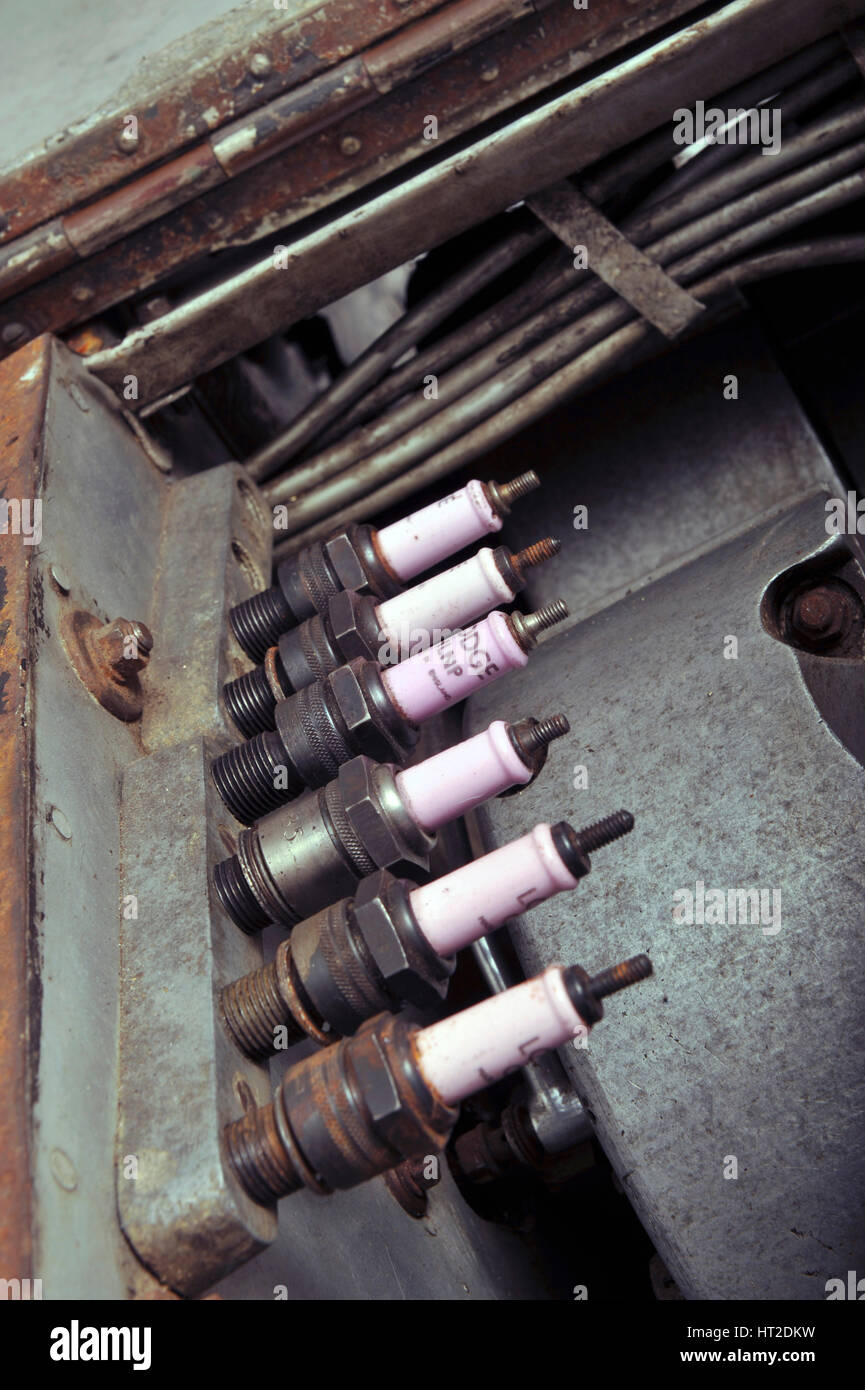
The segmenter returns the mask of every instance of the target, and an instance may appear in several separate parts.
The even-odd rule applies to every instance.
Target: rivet
[[[272,68],[272,63],[270,58],[265,52],[257,52],[251,55],[249,62],[249,70],[252,75],[262,77],[268,75]]]
[[[49,571],[50,577],[58,589],[65,594],[69,594],[71,587],[71,583],[65,570],[60,566],[56,564],[51,564]]]
[[[362,142],[358,137],[351,135],[344,135],[340,141],[340,149],[343,155],[350,157],[356,155],[362,149]]]
[[[9,344],[16,342],[25,335],[26,331],[23,325],[16,322],[4,324],[1,335],[3,342]]]
[[[50,1169],[55,1182],[65,1191],[72,1192],[77,1188],[78,1178],[75,1167],[70,1157],[61,1148],[54,1148],[50,1156]]]
[[[51,806],[49,813],[49,820],[57,832],[63,840],[68,841],[72,838],[72,830],[71,823],[61,809],[55,806]]]
[[[129,154],[134,152],[139,148],[140,142],[140,136],[134,131],[127,126],[115,136],[115,144],[118,150],[124,154]]]

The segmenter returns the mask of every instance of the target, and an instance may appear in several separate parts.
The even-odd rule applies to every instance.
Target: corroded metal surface
[[[425,72],[421,80],[397,87],[368,107],[346,109],[344,96],[320,108],[306,104],[313,82],[273,104],[279,118],[264,130],[265,111],[218,132],[211,145],[233,176],[150,221],[101,251],[78,247],[85,260],[78,260],[70,239],[97,217],[109,222],[115,205],[119,220],[128,214],[142,178],[66,219],[59,218],[0,249],[0,287],[8,297],[0,313],[0,329],[20,325],[19,343],[39,332],[62,330],[151,285],[208,252],[245,244],[271,234],[450,140],[471,127],[693,7],[695,0],[657,0],[635,12],[624,0],[579,13],[562,0],[540,17],[530,16],[464,52],[458,51]],[[429,113],[438,113],[439,142],[424,140],[424,122]],[[259,156],[278,147],[279,155],[248,169],[250,140]],[[283,123],[296,143],[285,146]],[[332,122],[318,129],[323,111]],[[69,237],[64,230],[65,220],[73,226]],[[358,99],[370,95],[361,86]],[[332,81],[330,72],[318,82]]]
[[[25,707],[32,547],[23,544],[21,535],[0,534],[0,804],[4,809],[0,822],[0,1006],[0,1266],[7,1278],[31,1278],[30,1081],[28,1046],[38,1047],[39,993],[35,990],[31,1001],[28,971],[30,904],[29,874],[31,859],[28,817],[29,751]],[[36,486],[34,464],[38,455],[46,386],[46,342],[41,340],[28,346],[0,366],[0,441],[3,451],[0,491],[4,500],[33,498]]]
[[[214,129],[316,75],[436,7],[441,0],[413,0],[398,4],[390,0],[334,0],[300,17],[287,18],[285,10],[266,9],[255,24],[246,6],[196,31],[166,53],[154,55],[135,84],[124,89],[72,136],[46,150],[37,150],[0,181],[0,203],[7,221],[0,240],[9,240],[68,207],[87,200],[209,134]],[[138,144],[130,148],[118,144],[127,114],[140,113]],[[203,64],[202,54],[213,55]]]
[[[130,370],[139,378],[139,403],[147,403],[398,265],[573,172],[575,159],[584,167],[669,118],[671,105],[687,103],[718,86],[738,81],[825,33],[833,18],[799,0],[753,0],[746,6],[731,5],[688,26],[662,44],[644,50],[516,118],[503,127],[308,234],[290,244],[284,264],[276,266],[271,253],[147,327],[131,333],[121,346],[90,359],[92,370],[116,390]],[[865,10],[865,0],[839,0],[839,19]],[[282,273],[302,265],[302,274]]]

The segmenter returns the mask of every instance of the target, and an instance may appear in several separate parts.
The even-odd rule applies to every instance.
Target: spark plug
[[[406,770],[361,755],[340,767],[337,777],[323,789],[310,791],[239,834],[237,854],[215,865],[213,880],[219,899],[237,925],[250,934],[275,921],[288,927],[339,899],[350,895],[363,877],[383,868],[409,874],[413,865],[426,871],[436,829],[508,788],[532,782],[544,765],[549,744],[570,731],[566,717],[559,715],[540,721],[530,718],[514,725],[495,720],[485,731]]]
[[[366,1019],[383,1010],[397,1010],[406,1002],[423,1009],[437,1006],[445,995],[458,951],[518,914],[560,892],[573,889],[591,868],[589,853],[633,829],[633,817],[624,810],[577,833],[565,823],[536,825],[529,834],[421,888],[384,870],[363,878],[353,899],[343,899],[301,922],[278,948],[274,961],[226,986],[221,995],[223,1017],[238,1047],[249,1057],[260,1060],[308,1035],[320,1044],[354,1032]]]
[[[418,740],[420,723],[470,695],[472,691],[525,664],[541,633],[564,619],[569,611],[563,600],[556,600],[530,615],[495,611],[476,624],[386,670],[369,658],[357,658],[275,705],[275,730],[265,732],[217,757],[212,764],[212,777],[226,806],[239,821],[248,824],[298,796],[306,787],[321,787],[337,776],[339,767],[360,753],[380,761],[404,763]]]
[[[379,531],[367,524],[351,524],[324,541],[315,542],[277,566],[275,585],[252,596],[231,610],[230,624],[243,650],[259,664],[281,634],[317,613],[326,613],[329,599],[340,590],[362,591],[383,599],[397,595],[409,580],[486,535],[499,531],[514,502],[540,486],[537,473],[527,472],[504,484],[473,480],[459,490]]]
[[[393,1168],[406,1159],[438,1152],[446,1146],[464,1098],[523,1067],[525,1063],[571,1039],[583,1038],[604,1015],[601,999],[652,974],[649,956],[639,955],[593,977],[581,967],[552,966],[532,979],[425,1028],[386,1012],[366,1022],[354,1036],[312,1054],[288,1069],[270,1104],[249,1108],[243,1117],[225,1126],[228,1161],[249,1195],[263,1205],[307,1187],[322,1195],[349,1188]]]
[[[388,667],[409,656],[420,639],[438,632],[437,640],[502,603],[510,603],[526,583],[526,572],[559,553],[560,542],[549,537],[515,554],[504,547],[484,548],[464,562],[385,601],[344,589],[330,598],[325,613],[317,614],[280,636],[278,643],[267,651],[262,665],[223,686],[223,695],[232,720],[247,738],[273,728],[276,702],[324,677],[341,665],[360,656],[373,659]]]

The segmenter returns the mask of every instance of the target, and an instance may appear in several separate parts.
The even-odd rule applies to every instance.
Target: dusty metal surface
[[[43,537],[34,559],[34,619],[28,669],[32,685],[28,707],[32,742],[33,931],[31,965],[42,1011],[32,1020],[33,1094],[33,1273],[43,1280],[43,1297],[123,1297],[130,1289],[153,1284],[133,1259],[114,1219],[114,1164],[120,914],[123,891],[120,871],[117,783],[122,765],[140,755],[140,724],[121,722],[103,709],[74,673],[59,633],[66,614],[84,608],[106,621],[125,610],[146,618],[159,525],[161,477],[146,457],[114,401],[86,372],[80,360],[55,343],[46,348],[49,380],[39,446],[42,470]]]
[[[626,411],[622,409],[624,383],[614,381],[542,420],[489,455],[484,464],[496,477],[525,462],[527,446],[539,464],[542,487],[522,500],[510,519],[508,537],[515,544],[524,544],[546,526],[563,540],[556,564],[531,574],[525,600],[535,607],[561,595],[568,604],[572,622],[582,620],[681,564],[684,556],[709,550],[726,534],[748,527],[754,519],[827,478],[827,463],[812,430],[752,321],[741,317],[628,374]],[[738,399],[724,398],[725,378],[737,377]]]
[[[394,266],[554,182],[573,170],[576,147],[583,166],[665,120],[673,106],[689,103],[708,91],[743,78],[865,9],[865,0],[842,0],[833,12],[815,10],[803,1],[753,0],[747,6],[735,3],[544,104],[458,154],[450,154],[426,171],[290,244],[282,262],[269,255],[130,336],[119,347],[90,358],[91,369],[116,389],[130,370],[139,378],[139,402],[153,401],[191,377],[294,322]],[[287,273],[302,266],[303,275]]]
[[[117,1202],[122,1228],[139,1257],[168,1286],[182,1293],[199,1293],[269,1243],[278,1231],[275,1213],[250,1201],[222,1161],[221,1136],[224,1125],[235,1116],[244,1095],[263,1105],[269,1098],[268,1074],[235,1050],[221,1025],[215,1004],[220,989],[240,971],[261,965],[260,947],[209,905],[209,870],[225,850],[218,829],[225,815],[209,777],[209,761],[224,745],[199,738],[170,745],[134,764],[124,775],[122,844],[125,891],[141,903],[139,919],[123,922],[122,947]],[[136,1161],[132,1180],[123,1166],[130,1157]]]
[[[573,726],[565,767],[524,793],[519,810],[500,800],[481,815],[488,842],[504,843],[532,819],[583,818],[612,795],[628,803],[637,820],[611,878],[586,879],[574,904],[548,903],[513,925],[514,940],[528,974],[553,959],[594,960],[648,950],[657,976],[637,1003],[610,1004],[610,1026],[583,1050],[563,1049],[563,1061],[633,1204],[685,1295],[694,1298],[824,1298],[826,1280],[862,1263],[861,1078],[862,1018],[854,992],[837,988],[862,969],[862,766],[837,739],[862,723],[863,659],[798,653],[766,630],[760,605],[775,578],[828,545],[821,480],[840,490],[829,463],[758,343],[721,333],[701,347],[701,365],[673,353],[629,382],[628,410],[610,387],[533,439],[533,458],[548,460],[546,484],[525,506],[547,496],[547,520],[587,501],[589,527],[574,532],[560,569],[574,608],[574,626],[535,653],[532,688],[542,705],[563,709]],[[685,896],[713,889],[767,892],[761,920],[688,922]],[[507,712],[517,689],[507,679],[471,702],[468,733]],[[740,399],[723,400],[723,365],[739,375]],[[778,931],[764,910],[780,892]],[[689,551],[682,555],[683,518],[687,518]]]
[[[4,809],[0,824],[0,1001],[0,1264],[7,1279],[35,1277],[31,1262],[31,1085],[33,1061],[38,1061],[39,990],[31,990],[29,959],[31,948],[31,851],[29,822],[30,752],[26,705],[26,671],[29,649],[31,571],[34,549],[10,529],[0,536],[0,801]],[[3,451],[0,492],[3,501],[34,499],[39,489],[39,439],[47,376],[47,344],[43,339],[0,366],[0,445]],[[9,525],[9,512],[3,514],[4,527]]]
[[[137,1157],[137,1175],[132,1182],[118,1163],[117,1202],[123,1229],[142,1261],[172,1288],[189,1295],[201,1292],[276,1236],[275,1215],[251,1203],[221,1161],[221,1135],[242,1094],[262,1103],[269,1095],[266,1070],[247,1062],[229,1041],[215,1005],[224,984],[261,964],[260,943],[239,932],[210,896],[209,873],[231,844],[235,830],[209,777],[210,761],[236,738],[218,700],[224,680],[246,666],[226,621],[229,608],[261,585],[269,567],[269,531],[255,493],[238,468],[225,465],[171,486],[164,511],[153,604],[154,648],[147,679],[154,695],[145,704],[142,732],[147,755],[124,772],[121,802],[124,889],[143,905],[137,919],[123,919],[118,1124],[120,1153]]]
[[[45,416],[33,438],[42,472],[43,537],[35,559],[34,594],[38,596],[28,667],[31,676],[33,881],[31,963],[37,1009],[29,1027],[33,1076],[33,1214],[23,1198],[18,1220],[34,1234],[33,1270],[46,1298],[155,1296],[218,1276],[220,1251],[242,1249],[248,1226],[261,1233],[262,1215],[224,1215],[213,1196],[225,1184],[218,1161],[221,1123],[211,1110],[208,1074],[230,1091],[236,1069],[232,1048],[217,1041],[211,959],[201,946],[178,952],[178,931],[192,928],[192,911],[181,912],[176,895],[194,892],[198,914],[208,917],[207,880],[200,857],[224,854],[220,816],[211,815],[209,834],[193,791],[209,787],[200,736],[197,751],[188,730],[222,721],[216,698],[227,654],[223,613],[212,605],[213,589],[244,594],[267,564],[269,537],[249,508],[250,489],[233,468],[218,469],[173,487],[155,467],[110,395],[101,389],[74,354],[43,343],[21,355],[24,377],[45,393]],[[196,1167],[193,1192],[208,1214],[212,1266],[196,1248],[192,1284],[167,1260],[159,1282],[135,1260],[114,1215],[130,1211],[129,1232],[140,1237],[142,1206],[158,1230],[160,1210],[146,1192],[157,1144],[148,1132],[136,1132],[137,1149],[115,1145],[117,1084],[132,1081],[118,1033],[119,981],[136,969],[136,952],[160,941],[160,986],[144,995],[143,972],[129,986],[146,1019],[135,1055],[146,1072],[147,1093],[176,1123],[179,1080],[168,1097],[153,1084],[171,1068],[154,1062],[160,1043],[179,1068],[196,1053],[158,1024],[158,1004],[179,996],[186,1006],[185,1025],[210,1017],[209,1066],[200,1067],[193,1087],[210,1123],[211,1160]],[[153,669],[142,678],[146,718],[129,723],[114,717],[74,671],[60,632],[76,612],[105,622],[110,647],[113,614],[124,609],[144,616],[155,631]],[[203,1012],[194,1013],[189,991],[166,989],[166,967],[172,978],[197,972]],[[181,1170],[184,1151],[192,1165],[195,1108],[191,1101],[183,1112],[187,1146],[168,1158]],[[144,790],[128,807],[121,834],[119,782],[133,778]],[[158,673],[160,662],[175,661],[178,684],[188,675],[187,700]],[[140,875],[138,865],[161,833],[154,872]],[[219,955],[228,971],[236,966],[230,938]],[[39,379],[38,351],[45,352],[47,387]],[[184,1249],[174,1233],[170,1245],[179,1260]],[[28,1097],[22,1086],[8,1113]],[[198,698],[206,676],[210,702]],[[209,631],[200,618],[205,606],[211,615]],[[12,1143],[5,1161],[21,1159]],[[20,780],[27,758],[13,766]],[[10,1057],[9,1078],[21,1078]],[[172,851],[182,861],[169,873]],[[25,865],[18,850],[7,862]]]
[[[459,52],[424,73],[421,81],[398,87],[368,109],[357,109],[324,130],[307,129],[301,143],[281,150],[278,158],[239,174],[125,237],[123,241],[79,262],[60,218],[0,248],[0,284],[9,298],[0,315],[0,331],[19,325],[18,343],[41,331],[62,329],[79,322],[201,257],[203,251],[247,244],[264,235],[270,235],[411,161],[431,154],[430,142],[424,139],[425,117],[434,112],[439,122],[439,138],[432,150],[485,120],[694,6],[694,0],[659,0],[636,11],[625,0],[579,13],[563,0],[541,16],[523,20],[466,52]],[[315,121],[301,89],[283,101],[291,121]],[[127,216],[127,202],[138,195],[122,188],[101,201],[105,215]],[[221,148],[227,130],[214,137],[214,148]],[[51,283],[33,284],[52,271]],[[246,131],[263,115],[239,125]]]

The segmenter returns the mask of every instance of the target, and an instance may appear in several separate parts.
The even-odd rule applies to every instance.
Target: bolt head
[[[330,539],[325,545],[324,549],[344,590],[353,591],[363,589],[366,583],[366,574],[348,529],[344,528]]]
[[[364,687],[363,674],[368,662],[361,657],[341,666],[327,678],[336,703],[355,747],[371,757],[385,761],[402,758],[402,754],[378,725],[375,708]]]
[[[399,914],[392,909],[390,899],[395,880],[387,871],[383,870],[362,880],[355,895],[352,909],[355,922],[395,1004],[410,1003],[423,1010],[439,1006],[447,984],[447,979],[436,981],[430,977],[424,961],[412,950],[410,941],[400,928]]]
[[[368,1041],[367,1046],[353,1053],[354,1069],[373,1122],[386,1139],[400,1122],[402,1107],[398,1088],[390,1070],[388,1056],[379,1038],[373,1034]]]
[[[360,756],[341,766],[337,776],[347,817],[371,858],[382,868],[394,863],[402,857],[403,846],[382,805],[377,789],[375,775],[377,765],[368,757]]]
[[[140,136],[125,126],[117,135],[115,139],[116,148],[123,154],[129,154],[134,152],[139,148],[140,142]]]
[[[843,597],[837,590],[824,586],[816,586],[798,595],[794,601],[791,614],[791,622],[795,631],[806,640],[823,643],[830,642],[841,635],[845,626],[846,609]]]
[[[357,657],[374,657],[377,628],[374,611],[375,603],[368,598],[364,600],[357,592],[344,590],[332,596],[328,608],[328,615],[337,645],[345,660],[349,661]]]
[[[124,682],[146,667],[153,644],[153,638],[148,628],[142,623],[121,618],[106,625],[94,634],[93,641],[103,662]]]

